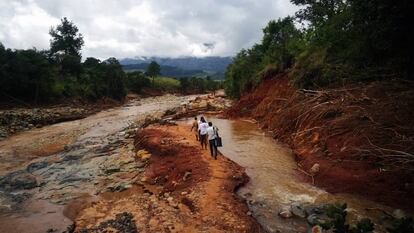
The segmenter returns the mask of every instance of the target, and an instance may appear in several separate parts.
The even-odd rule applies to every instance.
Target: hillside
[[[183,77],[198,76],[206,76],[209,74],[201,70],[187,70],[180,68],[172,66],[160,65],[161,71],[161,75],[171,77],[179,78]],[[145,72],[149,64],[150,63],[141,63],[139,64],[133,64],[123,65],[123,68],[125,72],[139,71]]]
[[[231,63],[232,59],[231,57],[181,57],[177,58],[157,57],[138,57],[136,58],[128,58],[120,59],[120,63],[124,68],[125,71],[134,70],[145,70],[148,64],[152,61],[156,61],[161,67],[161,74],[165,76],[175,77],[177,78],[195,76],[202,77],[209,76],[215,79],[224,79],[224,73],[229,63]]]
[[[128,58],[120,59],[120,63],[123,65],[139,64],[144,63],[148,63],[155,60],[158,64],[168,66],[172,66],[188,70],[202,70],[214,72],[224,72],[229,64],[231,63],[232,59],[231,57],[219,57],[215,56],[209,57],[181,57],[175,58],[161,57],[157,57],[144,57]]]

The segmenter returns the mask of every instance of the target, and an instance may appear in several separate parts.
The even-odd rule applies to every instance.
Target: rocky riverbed
[[[143,178],[143,174],[148,161],[137,157],[134,151],[133,138],[137,129],[162,117],[167,110],[180,108],[187,105],[193,96],[182,97],[170,95],[151,98],[130,102],[122,107],[106,110],[82,119],[29,130],[6,139],[0,142],[0,228],[2,232],[62,232],[71,227],[78,210],[93,202],[97,196],[103,193],[120,192],[130,188]],[[127,219],[126,215],[121,219]]]
[[[0,111],[0,141],[19,132],[35,128],[39,128],[45,126],[61,122],[70,121],[84,118],[100,111],[122,105],[122,102],[107,99],[103,99],[96,102],[81,102],[76,100],[68,101],[67,103],[58,105],[27,108],[2,108]],[[128,100],[139,100],[139,96],[130,94],[128,96]]]
[[[34,128],[38,128],[47,125],[64,121],[73,120],[79,119],[85,117],[89,112],[88,110],[83,108],[61,107],[57,107],[55,108],[42,108],[24,109],[2,110],[0,112],[0,140],[21,131],[28,130]]]

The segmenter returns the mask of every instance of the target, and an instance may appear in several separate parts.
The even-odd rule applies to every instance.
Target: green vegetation
[[[78,97],[92,101],[103,98],[110,98],[118,100],[123,100],[128,91],[141,93],[143,88],[152,88],[167,92],[178,92],[185,89],[184,93],[200,93],[218,88],[217,84],[209,78],[190,78],[187,86],[182,87],[183,83],[174,78],[160,77],[160,66],[154,61],[149,64],[145,73],[138,71],[125,73],[116,58],[110,58],[104,61],[91,57],[86,58],[85,62],[81,62],[81,49],[84,44],[83,38],[75,24],[64,17],[60,24],[50,29],[50,51],[39,51],[35,49],[21,50],[6,49],[0,42],[0,102],[18,102],[26,105],[60,101],[65,98]]]
[[[155,85],[154,79],[155,77],[160,75],[160,67],[158,63],[154,61],[153,61],[148,65],[147,69],[146,74],[151,77],[152,77],[152,83],[154,87]]]
[[[392,226],[389,228],[387,228],[388,232],[391,233],[409,233],[414,232],[414,221],[412,217],[402,217],[404,218],[396,219],[394,220]]]
[[[209,77],[204,78],[194,77],[190,78],[186,77],[179,79],[167,77],[158,76],[154,78],[154,84],[152,84],[152,77],[148,77],[143,73],[139,71],[134,71],[126,74],[126,85],[128,90],[137,93],[141,93],[143,88],[151,88],[159,90],[165,92],[181,92],[182,94],[197,93],[204,93],[207,91],[212,91],[223,88],[223,82],[221,81],[213,80]]]
[[[139,71],[133,71],[135,72],[130,72],[126,74],[126,85],[129,91],[136,93],[141,93],[143,88],[149,88],[151,85],[150,79],[147,78],[144,73],[143,73]]]
[[[272,74],[287,73],[292,79],[293,84],[300,88],[310,88],[315,89],[335,85],[342,85],[347,83],[394,78],[412,79],[413,53],[411,44],[414,28],[408,24],[411,3],[407,1],[373,0],[321,0],[290,0],[295,4],[302,7],[294,16],[270,21],[263,31],[264,35],[261,42],[248,49],[242,49],[236,56],[226,71],[226,92],[231,96],[237,98],[257,85],[268,74],[263,70],[271,68]],[[302,23],[302,28],[297,28],[298,23]]]
[[[207,91],[213,91],[224,88],[223,87],[223,81],[213,80],[208,76],[204,79],[204,78],[195,77],[187,78],[182,78],[179,80],[180,84],[180,88],[181,92],[185,94],[190,93],[204,93]]]
[[[317,224],[321,226],[324,230],[331,230],[335,233],[370,233],[374,231],[374,225],[370,219],[364,218],[360,220],[355,224],[350,226],[351,225],[346,224],[347,211],[346,210],[348,205],[344,204],[335,203],[337,204],[329,204],[324,207],[324,212],[327,218],[317,220]],[[408,217],[397,218],[390,215],[386,216],[390,221],[391,227],[387,228],[387,232],[392,233],[409,233],[414,232],[414,222],[412,218]]]
[[[153,84],[155,89],[156,89],[168,92],[173,92],[178,91],[180,87],[180,83],[177,79],[166,77],[156,77],[155,80],[154,84]]]
[[[346,222],[346,218],[347,214],[346,210],[347,206],[346,204],[330,204],[325,207],[325,211],[328,218],[329,216],[329,220],[319,224],[326,230],[332,229],[334,233],[369,233],[373,232],[374,228],[374,224],[370,220],[365,218],[360,220],[354,226],[349,226]]]
[[[87,58],[82,64],[81,59],[81,49],[84,43],[82,35],[78,32],[78,28],[70,21],[66,18],[63,18],[60,24],[50,30],[51,39],[49,51],[39,51],[35,49],[21,50],[16,50],[6,49],[0,42],[0,101],[14,101],[22,103],[27,102],[33,104],[48,102],[58,101],[63,98],[74,97],[80,97],[86,99],[94,100],[105,97],[122,100],[126,94],[125,80],[125,75],[119,62],[114,58],[110,58],[105,61],[101,61],[95,58]]]

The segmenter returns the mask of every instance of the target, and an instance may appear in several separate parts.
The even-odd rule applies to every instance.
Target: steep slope
[[[253,91],[243,96],[227,113],[230,117],[253,117],[260,123],[262,127],[272,131],[275,138],[291,145],[297,157],[300,173],[303,178],[332,192],[356,193],[387,204],[409,210],[414,210],[414,203],[410,200],[414,193],[414,123],[411,118],[414,114],[414,83],[403,81],[384,81],[367,84],[356,84],[336,89],[329,89],[321,91],[298,90],[291,86],[287,75],[280,75],[275,77],[268,77]]]

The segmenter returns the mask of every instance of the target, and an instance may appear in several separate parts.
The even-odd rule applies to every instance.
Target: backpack
[[[216,146],[218,147],[222,147],[222,140],[218,133],[217,128],[215,127],[213,127],[215,135],[216,135]]]

